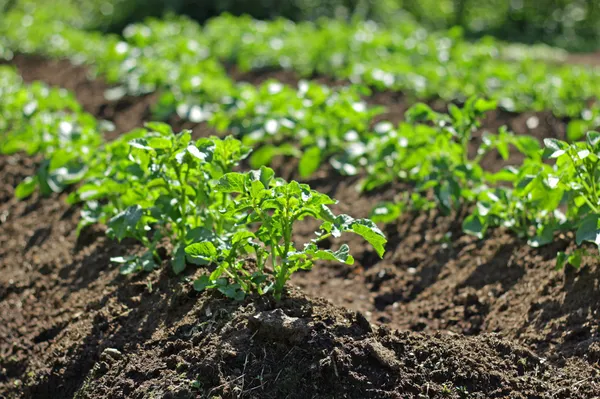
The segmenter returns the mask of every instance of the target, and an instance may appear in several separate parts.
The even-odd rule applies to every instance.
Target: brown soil
[[[389,249],[382,261],[360,239],[342,237],[351,247],[357,261],[355,267],[320,265],[292,280],[302,291],[293,290],[278,304],[261,297],[236,304],[216,294],[196,294],[187,282],[170,274],[167,267],[154,273],[123,277],[109,261],[110,257],[139,249],[134,243],[117,244],[105,238],[100,227],[87,230],[78,238],[74,233],[79,211],[64,204],[64,195],[15,201],[12,188],[35,169],[36,162],[19,156],[0,156],[0,349],[0,397],[47,398],[192,397],[257,398],[283,397],[354,398],[590,398],[600,396],[599,276],[597,264],[591,261],[579,271],[552,272],[556,251],[567,248],[573,240],[559,237],[552,246],[536,250],[501,229],[483,241],[461,234],[460,225],[465,212],[444,216],[435,211],[405,215],[395,224],[386,226]],[[87,111],[115,122],[117,135],[146,121],[155,95],[109,102],[102,95],[108,86],[100,80],[88,81],[86,68],[29,57],[17,57],[15,63],[26,80],[38,79],[73,90]],[[377,201],[388,200],[410,188],[398,185],[360,196],[354,188],[355,178],[342,178],[326,167],[309,180],[312,186],[339,199],[338,210],[363,218]],[[539,137],[564,137],[565,123],[546,113],[515,115],[498,110],[484,124],[491,130],[504,123],[519,133],[529,133]],[[398,121],[409,103],[400,94],[378,93],[368,101],[389,106],[388,120]],[[527,131],[526,120],[535,115],[541,121],[535,131]],[[297,241],[305,241],[311,225],[300,226]],[[280,168],[285,177],[295,176],[291,165]],[[496,169],[501,162],[492,157],[485,164]],[[201,124],[194,127],[199,135],[210,131]],[[331,305],[315,297],[323,297],[350,310]],[[427,332],[398,332],[389,328]],[[173,119],[176,129],[184,124]]]

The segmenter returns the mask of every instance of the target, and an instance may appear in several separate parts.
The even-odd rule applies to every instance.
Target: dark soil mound
[[[36,161],[17,156],[0,156],[0,375],[0,397],[64,398],[71,397],[181,397],[268,398],[272,397],[369,398],[467,397],[472,398],[588,398],[600,396],[598,310],[598,269],[593,264],[569,273],[551,271],[556,251],[566,248],[572,240],[559,238],[553,246],[535,250],[500,230],[484,242],[462,234],[459,227],[465,212],[443,217],[437,212],[406,214],[395,224],[385,227],[390,240],[385,258],[381,260],[360,240],[348,240],[358,264],[354,268],[321,265],[293,280],[309,297],[293,289],[280,304],[259,297],[238,304],[214,294],[197,295],[186,281],[169,274],[168,267],[153,273],[124,278],[109,261],[110,257],[138,250],[133,243],[118,244],[105,238],[101,227],[89,229],[75,237],[78,209],[66,206],[64,195],[15,201],[12,188],[35,169]],[[102,95],[108,86],[100,80],[89,80],[86,69],[63,62],[17,56],[15,61],[26,80],[40,79],[73,90],[88,112],[116,123],[116,134],[143,125],[157,96],[106,101]],[[340,200],[339,210],[364,217],[377,201],[389,200],[409,187],[393,186],[368,195],[359,195],[354,188],[355,178],[343,178],[324,168],[309,183]],[[564,123],[545,113],[518,115],[497,111],[486,123],[491,129],[505,123],[521,134],[527,132],[525,122],[531,115],[540,118],[535,137],[564,137]],[[386,119],[398,120],[410,102],[399,95],[385,92],[368,100],[390,106]],[[430,331],[433,335],[394,331],[370,325],[367,319],[397,328]],[[175,127],[194,127],[197,134],[208,134],[204,125],[190,126],[173,119]],[[280,168],[285,177],[295,176],[289,162]],[[335,307],[313,297],[323,297],[354,310]],[[311,228],[306,224],[295,239],[302,241]],[[489,168],[499,167],[500,162],[490,157]]]
[[[166,317],[159,330],[143,343],[127,343],[116,352],[106,350],[90,373],[80,393],[80,397],[148,397],[151,393],[160,397],[185,398],[189,397],[264,398],[417,398],[423,397],[518,398],[541,397],[588,398],[600,393],[594,384],[595,372],[590,369],[585,375],[567,368],[558,370],[528,351],[491,336],[467,339],[454,336],[427,336],[414,333],[391,332],[385,329],[372,329],[360,314],[333,307],[324,301],[312,300],[297,292],[292,292],[281,304],[275,304],[264,300],[235,304],[228,300],[205,296],[194,300],[182,293],[182,302],[173,311],[179,313],[179,318]],[[572,381],[586,380],[577,386],[572,386]]]

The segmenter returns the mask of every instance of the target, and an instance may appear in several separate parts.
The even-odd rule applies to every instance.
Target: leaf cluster
[[[73,96],[65,90],[52,88],[38,82],[28,85],[24,84],[15,70],[5,66],[0,66],[0,95],[3,99],[0,103],[0,154],[11,154],[23,152],[29,155],[41,154],[42,159],[35,175],[27,178],[15,188],[15,193],[18,198],[29,197],[38,187],[43,195],[61,192],[68,186],[80,181],[87,172],[87,164],[93,155],[94,150],[101,142],[100,125],[92,116],[84,112]]]

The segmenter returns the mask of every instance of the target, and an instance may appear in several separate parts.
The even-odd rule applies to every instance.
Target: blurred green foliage
[[[126,25],[140,21],[149,16],[157,17],[167,13],[183,14],[201,22],[225,12],[235,15],[246,14],[258,19],[271,19],[277,17],[282,17],[296,21],[303,20],[314,20],[321,17],[373,19],[378,20],[381,15],[393,8],[397,9],[395,1],[379,0],[375,1],[365,0],[191,0],[56,0],[50,2],[45,0],[0,0],[0,10],[19,9],[30,13],[35,9],[44,9],[44,13],[48,18],[64,20],[73,26],[109,32],[121,32]]]
[[[227,11],[234,15],[247,14],[259,19],[286,18],[296,21],[317,19],[321,17],[332,17],[346,19],[372,19],[390,27],[409,13],[428,29],[443,29],[458,25],[463,27],[468,38],[491,35],[504,40],[526,43],[542,42],[564,48],[571,51],[590,51],[598,49],[600,34],[600,0],[286,0],[85,0],[0,0],[0,10],[21,9],[30,12],[37,8],[43,8],[46,18],[66,21],[72,26],[108,32],[120,32],[127,24],[140,21],[149,16],[160,16],[166,13],[185,14],[200,22]]]
[[[404,9],[411,13],[419,21],[428,28],[445,28],[457,25],[462,26],[468,35],[475,37],[491,35],[504,40],[528,43],[542,42],[574,51],[590,51],[599,49],[600,29],[600,1],[595,0],[401,0]]]

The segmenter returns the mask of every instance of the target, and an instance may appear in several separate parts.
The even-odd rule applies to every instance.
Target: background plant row
[[[236,91],[220,62],[237,65],[242,70],[266,68],[291,69],[306,77],[322,74],[368,85],[378,90],[399,90],[418,99],[437,98],[462,102],[474,94],[497,100],[500,106],[510,111],[541,110],[550,109],[558,116],[588,121],[598,110],[585,100],[597,99],[600,89],[600,72],[593,68],[540,61],[561,59],[565,54],[541,47],[537,48],[507,45],[488,39],[469,43],[457,29],[431,33],[414,22],[407,21],[388,30],[370,22],[347,23],[335,20],[294,23],[288,20],[260,21],[245,17],[220,16],[211,20],[203,27],[183,16],[164,20],[153,20],[128,26],[123,32],[123,37],[86,32],[57,21],[48,21],[34,13],[14,11],[6,14],[0,26],[3,36],[5,58],[13,52],[40,53],[55,57],[67,57],[94,65],[113,83],[121,83],[127,92],[136,93],[165,89],[180,97],[191,97],[194,102],[218,101]]]
[[[168,0],[90,0],[83,2],[72,0],[57,0],[50,4],[42,0],[0,0],[0,11],[17,10],[34,11],[48,20],[61,20],[73,26],[102,31],[119,32],[128,24],[150,16],[159,17],[168,12],[186,15],[200,22],[225,12],[240,15],[246,14],[259,19],[287,18],[296,21],[315,20],[324,16],[344,20],[372,20],[389,27],[394,27],[405,20],[418,21],[429,30],[460,26],[469,37],[480,37],[484,35],[491,35],[504,40],[526,43],[542,42],[562,47],[571,51],[596,51],[600,28],[596,22],[600,16],[600,10],[594,0],[524,0],[518,1],[488,0],[484,2],[472,0],[292,0],[283,2],[276,0],[246,0],[242,1],[224,0]]]

